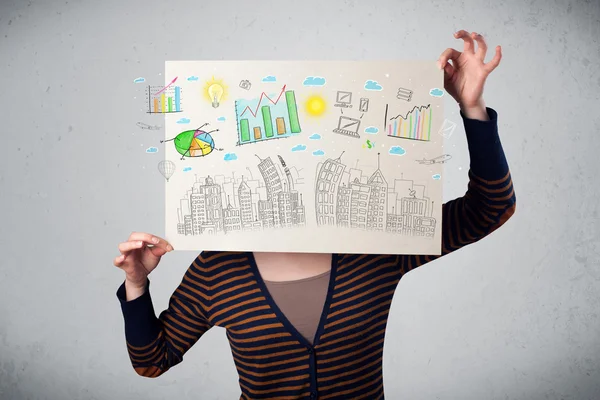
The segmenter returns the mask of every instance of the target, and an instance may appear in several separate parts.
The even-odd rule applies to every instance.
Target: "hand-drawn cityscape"
[[[433,216],[433,203],[426,195],[426,185],[416,185],[412,180],[394,179],[390,187],[378,165],[377,169],[370,177],[357,168],[350,168],[341,161],[342,153],[337,159],[329,159],[317,165],[316,172],[315,203],[317,224],[377,231],[432,238],[436,228],[436,220]]]
[[[269,157],[262,159],[257,155],[259,162],[257,166],[262,179],[254,179],[251,169],[247,168],[250,178],[243,176],[236,178],[234,173],[230,176],[219,175],[196,178],[192,187],[180,201],[180,206],[177,210],[178,219],[177,230],[180,235],[226,234],[237,231],[254,231],[272,228],[287,228],[305,226],[305,208],[302,201],[302,195],[297,189],[303,186],[303,179],[296,168],[288,166],[281,156],[277,156],[279,163],[275,162]]]

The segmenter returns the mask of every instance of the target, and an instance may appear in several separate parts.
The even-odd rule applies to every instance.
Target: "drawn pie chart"
[[[214,150],[215,144],[211,135],[203,130],[198,129],[196,130],[191,130],[180,133],[175,140],[175,146],[178,152],[184,156],[191,157],[200,157],[208,155]]]

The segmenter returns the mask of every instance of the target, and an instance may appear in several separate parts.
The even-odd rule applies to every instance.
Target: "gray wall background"
[[[115,292],[125,276],[111,264],[119,243],[133,230],[163,234],[163,179],[155,168],[161,154],[162,131],[141,131],[135,122],[162,123],[162,118],[145,115],[143,85],[132,84],[139,75],[152,84],[163,81],[165,59],[436,59],[446,47],[463,48],[451,34],[461,28],[485,34],[491,49],[501,43],[505,58],[486,84],[485,101],[498,111],[501,135],[513,174],[518,201],[516,216],[489,238],[406,275],[398,288],[391,312],[384,358],[384,374],[387,399],[597,399],[600,394],[600,276],[598,156],[600,152],[600,6],[598,1],[314,1],[130,1],[112,0],[0,1],[0,86],[1,133],[0,182],[1,215],[0,244],[0,399],[238,399],[237,375],[223,330],[213,329],[187,353],[184,362],[156,380],[136,376],[127,358],[121,313]],[[156,311],[162,311],[196,253],[176,252],[167,256],[150,278]],[[444,170],[445,201],[465,193],[469,161],[462,124],[446,144],[454,157]],[[457,106],[447,97],[446,117],[461,123]],[[145,154],[148,146],[159,146],[159,154]]]

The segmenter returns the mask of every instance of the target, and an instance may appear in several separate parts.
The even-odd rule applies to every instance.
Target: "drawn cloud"
[[[312,134],[309,138],[311,140],[317,140],[321,139],[321,135],[317,133]]]
[[[194,81],[198,81],[199,79],[199,77],[195,76],[191,76],[186,79],[191,82]]]
[[[439,174],[435,174],[431,177],[435,180],[439,180],[441,179],[441,175]]]
[[[374,90],[379,91],[383,89],[383,87],[376,81],[371,80],[367,80],[365,84],[365,89],[368,90]]]
[[[371,134],[375,134],[379,132],[378,128],[372,126],[365,128],[365,133]]]
[[[314,151],[311,153],[315,156],[322,156],[326,153],[324,151],[319,149],[319,150]]]
[[[158,152],[158,148],[154,147],[150,147],[146,149],[146,153],[156,153]]]
[[[232,161],[237,160],[238,157],[237,156],[235,153],[226,153],[224,157],[224,160],[227,161]]]
[[[183,117],[176,121],[177,124],[188,124],[190,123],[190,119],[188,118]]]
[[[184,167],[183,170],[183,172],[187,172],[192,170],[192,167]]]
[[[133,80],[135,81],[132,82],[136,83],[140,83],[145,82],[145,78],[141,77],[139,77]]]
[[[389,151],[389,154],[392,155],[397,155],[401,156],[405,154],[406,153],[405,149],[399,146],[392,146]]]
[[[441,89],[437,88],[433,88],[435,89],[431,89],[429,93],[430,95],[435,97],[439,97],[443,96],[444,92]]]
[[[292,148],[291,151],[294,152],[301,151],[305,151],[307,147],[307,146],[302,144],[298,144]]]
[[[222,122],[223,122],[227,119],[223,116],[221,116],[217,118],[217,121]]]
[[[325,85],[326,81],[326,79],[322,77],[313,76],[310,76],[306,77],[303,83],[304,86],[321,86]]]
[[[262,79],[262,82],[276,82],[276,77],[271,75],[267,76]]]

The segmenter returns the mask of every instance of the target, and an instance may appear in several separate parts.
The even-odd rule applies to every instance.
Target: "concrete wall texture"
[[[155,82],[163,79],[165,60],[198,59],[435,59],[447,47],[463,48],[452,33],[460,28],[484,33],[492,53],[494,45],[502,44],[505,58],[489,78],[484,96],[488,106],[498,110],[501,136],[512,171],[517,197],[517,213],[506,225],[485,240],[406,275],[398,287],[390,316],[384,359],[386,398],[420,400],[443,399],[600,399],[600,185],[597,177],[600,141],[600,4],[597,0],[405,1],[243,1],[1,0],[0,5],[0,221],[0,399],[74,399],[238,399],[237,377],[224,331],[213,328],[186,355],[184,362],[157,379],[140,378],[131,368],[126,351],[122,318],[115,292],[125,276],[111,264],[119,243],[134,230],[163,234],[164,181],[156,169],[157,155],[147,154],[145,148],[157,145],[164,132],[140,130],[136,121],[163,123],[144,114],[144,92],[132,81],[139,76]],[[196,253],[178,252],[169,255],[150,277],[156,312],[162,311]],[[444,171],[445,201],[465,194],[469,161],[464,131],[460,124],[446,145],[453,158]],[[457,105],[447,95],[446,118],[461,123]]]

